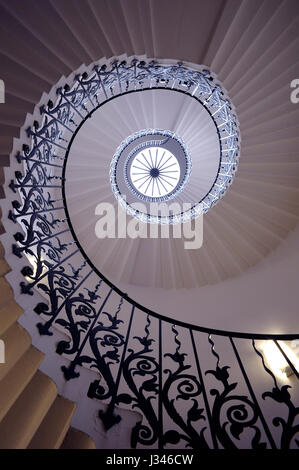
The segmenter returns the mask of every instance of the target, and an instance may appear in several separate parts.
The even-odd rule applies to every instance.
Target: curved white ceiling
[[[100,107],[84,124],[79,131],[73,142],[68,158],[66,178],[67,197],[71,208],[71,200],[78,182],[81,195],[87,190],[102,188],[103,192],[109,191],[109,171],[112,158],[117,148],[126,137],[143,129],[155,128],[175,132],[186,144],[192,160],[192,172],[187,187],[180,194],[179,201],[195,203],[202,199],[209,191],[215,179],[219,167],[220,149],[216,126],[207,111],[199,102],[187,95],[175,91],[158,89],[156,90],[147,90],[120,96]],[[102,200],[97,199],[89,202],[96,204]],[[81,175],[84,170],[84,179]]]
[[[68,157],[66,169],[66,197],[70,218],[77,237],[86,254],[96,267],[114,282],[125,279],[134,283],[133,279],[143,279],[144,285],[151,286],[154,278],[158,285],[163,285],[162,277],[156,272],[157,266],[150,267],[150,260],[155,252],[164,252],[163,263],[166,269],[171,269],[173,257],[184,260],[184,246],[180,240],[176,240],[177,244],[176,252],[172,252],[172,244],[175,240],[159,239],[155,240],[141,239],[97,239],[95,228],[99,216],[94,213],[99,203],[111,203],[117,209],[117,203],[111,190],[109,174],[111,160],[117,148],[126,137],[142,129],[156,128],[175,132],[185,143],[192,161],[192,171],[186,186],[172,202],[182,204],[187,202],[193,205],[198,202],[208,193],[214,182],[219,168],[220,148],[216,126],[206,109],[194,98],[175,91],[158,89],[132,93],[118,97],[100,107],[82,126],[73,141]],[[123,275],[119,265],[115,264],[111,259],[103,262],[112,251],[121,249],[125,260],[137,247],[143,253],[141,266],[135,258],[133,269],[129,268],[130,262],[126,262],[125,269],[131,271],[131,280],[127,273]],[[183,272],[186,266],[181,266]]]
[[[236,109],[241,128],[242,146],[239,168],[234,182],[227,194],[204,218],[204,246],[196,252],[181,249],[180,240],[160,241],[156,248],[155,240],[128,244],[128,240],[105,244],[101,266],[104,273],[117,283],[118,279],[133,285],[149,285],[159,287],[198,287],[238,275],[271,253],[297,224],[299,215],[298,107],[290,102],[290,82],[298,77],[299,13],[298,0],[237,0],[208,2],[192,1],[190,9],[180,0],[157,2],[125,2],[116,0],[113,9],[108,3],[91,0],[87,2],[30,2],[30,8],[25,8],[22,2],[14,3],[1,0],[2,25],[7,41],[1,52],[2,78],[7,85],[7,102],[4,107],[2,122],[6,123],[8,135],[18,135],[18,130],[26,115],[40,99],[43,92],[49,90],[64,74],[65,78],[83,64],[89,64],[105,57],[141,54],[157,58],[170,58],[204,64],[215,73],[225,86]],[[73,193],[74,202],[82,211],[89,203],[89,193],[83,194]],[[3,156],[10,153],[7,142],[12,140],[3,138],[2,145]],[[99,198],[113,197],[98,186]],[[106,143],[111,145],[111,122],[106,134]],[[147,259],[147,272],[143,271],[144,259]],[[81,168],[80,177],[90,170]],[[49,28],[49,24],[56,24],[55,31]],[[66,79],[62,77],[60,85],[64,84]]]
[[[98,219],[94,209],[101,201],[116,203],[110,187],[108,174],[111,159],[118,145],[129,135],[143,128],[156,126],[176,131],[185,141],[190,149],[193,165],[190,183],[186,189],[194,196],[201,187],[202,194],[210,184],[209,176],[215,171],[216,160],[211,157],[212,149],[216,150],[216,136],[213,126],[204,120],[204,113],[198,112],[198,104],[193,99],[177,93],[154,90],[120,97],[96,111],[91,119],[86,122],[75,139],[70,153],[66,176],[66,192],[70,216],[78,239],[94,265],[116,285],[120,282],[133,286],[172,288],[192,288],[215,283],[237,275],[258,262],[277,245],[297,223],[299,214],[298,195],[298,174],[293,171],[296,158],[295,153],[298,146],[298,135],[292,131],[291,119],[284,117],[282,125],[271,107],[265,107],[262,113],[255,113],[256,105],[248,103],[248,107],[237,105],[237,114],[240,121],[242,141],[240,164],[235,180],[227,194],[204,218],[204,233],[203,246],[198,250],[185,250],[182,239],[111,239],[99,240],[95,235],[95,225]],[[289,141],[286,149],[285,138],[294,135]]]

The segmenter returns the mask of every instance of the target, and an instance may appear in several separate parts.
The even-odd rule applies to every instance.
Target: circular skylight
[[[184,223],[207,212],[223,197],[232,181],[236,170],[239,156],[239,129],[233,106],[227,96],[226,92],[207,70],[189,70],[179,65],[178,69],[163,67],[159,69],[163,76],[161,80],[155,78],[156,88],[152,89],[153,81],[147,82],[148,88],[142,90],[142,94],[153,93],[158,112],[146,120],[155,124],[155,128],[144,129],[136,132],[123,139],[113,156],[110,167],[110,181],[113,194],[129,215],[144,222],[163,224],[171,224]],[[162,94],[167,94],[168,100],[166,107],[155,99]],[[178,93],[183,93],[185,102],[178,109],[176,105]],[[166,203],[168,212],[161,214],[159,207],[150,203]],[[166,161],[159,162],[162,149],[166,150],[164,158],[171,160],[171,166],[167,167]],[[135,104],[137,109],[147,109],[140,106],[142,98],[138,97]],[[187,106],[185,96],[189,96],[193,103]],[[188,116],[192,114],[195,103],[197,109],[190,121]],[[135,88],[132,94],[134,99],[135,91],[139,95],[140,90]],[[178,80],[179,89],[173,89]],[[191,173],[191,157],[192,159],[192,176]],[[186,119],[190,123],[186,127]]]
[[[112,160],[110,168],[110,180],[113,193],[119,202],[129,214],[145,222],[156,223],[175,223],[171,218],[153,216],[149,204],[166,202],[173,199],[181,193],[185,187],[191,173],[191,159],[184,143],[175,133],[167,130],[151,129],[146,129],[135,133],[125,139],[118,148]],[[144,211],[140,209],[140,201],[147,204]],[[139,202],[139,209],[133,207]]]
[[[142,150],[133,158],[130,169],[130,175],[131,183],[138,192],[145,196],[153,198],[157,198],[169,195],[175,190],[179,182],[181,172],[178,160],[168,149],[161,147],[149,147]]]

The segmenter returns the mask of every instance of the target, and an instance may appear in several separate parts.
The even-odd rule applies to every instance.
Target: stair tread
[[[42,353],[32,346],[31,346],[19,360],[6,376],[1,383],[0,406],[0,422],[10,409],[26,387],[36,372],[44,356]]]
[[[61,449],[96,449],[94,442],[91,437],[84,433],[74,428],[70,428],[67,433],[65,438],[60,448]]]
[[[31,342],[31,338],[28,332],[24,329],[17,323],[14,323],[5,333],[1,338],[3,340],[5,347],[5,363],[1,365],[0,372],[0,381],[4,378],[14,366],[26,351],[30,348]]]
[[[28,447],[30,449],[58,449],[62,443],[69,428],[70,422],[76,407],[76,404],[60,396],[58,396],[55,400],[37,431]]]
[[[6,415],[0,424],[0,448],[5,449],[23,449],[27,447],[40,425],[55,399],[57,395],[57,387],[51,379],[41,372],[37,371],[33,378],[16,401],[13,406]]]

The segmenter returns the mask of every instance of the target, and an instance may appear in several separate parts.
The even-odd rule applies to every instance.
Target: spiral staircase
[[[299,9],[297,0],[190,1],[187,8],[183,1],[63,1],[1,1],[1,75],[6,87],[6,105],[0,105],[1,131],[1,298],[0,333],[5,345],[6,363],[0,366],[0,448],[194,448],[296,448],[298,444],[298,370],[289,350],[299,339],[296,307],[291,298],[296,299],[298,219],[298,109],[290,101],[289,83],[298,75]],[[182,239],[96,239],[94,232],[97,204],[103,201],[116,205],[109,178],[109,164],[118,146],[130,135],[147,128],[165,128],[182,136],[192,154],[201,156],[193,161],[189,192],[190,200],[197,201],[199,188],[208,187],[215,141],[208,125],[203,126],[198,103],[213,103],[217,80],[221,81],[231,101],[233,118],[240,128],[242,140],[238,171],[226,195],[204,215],[204,244],[199,250],[185,250]],[[223,123],[222,150],[229,153],[235,142],[230,119]],[[285,373],[279,374],[264,354],[268,343],[284,362]],[[226,103],[222,97],[210,114],[217,117]],[[191,68],[205,81],[200,87],[190,74]],[[231,174],[220,175],[230,181]]]

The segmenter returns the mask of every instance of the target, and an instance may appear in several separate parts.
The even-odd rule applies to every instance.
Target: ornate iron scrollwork
[[[259,338],[297,339],[299,335],[248,335],[207,329],[166,318],[139,305],[111,284],[101,273],[95,273],[71,229],[64,192],[65,168],[69,145],[80,126],[97,108],[107,101],[125,93],[154,88],[170,88],[196,97],[201,103],[206,102],[216,124],[222,144],[223,157],[219,170],[217,183],[221,189],[227,187],[235,170],[238,156],[239,140],[237,120],[230,104],[208,70],[191,70],[181,63],[166,65],[151,61],[134,59],[129,62],[115,60],[110,66],[96,65],[92,72],[78,75],[72,84],[57,89],[57,98],[40,107],[41,122],[34,121],[26,132],[31,144],[24,144],[15,157],[23,171],[17,171],[9,186],[19,200],[13,199],[8,219],[20,225],[22,232],[16,232],[12,251],[19,259],[24,254],[31,260],[32,266],[22,266],[22,273],[27,280],[21,283],[21,293],[32,294],[35,287],[45,300],[36,304],[35,311],[39,316],[37,324],[40,335],[52,335],[57,327],[69,338],[58,343],[57,352],[69,360],[69,365],[61,368],[66,380],[80,380],[80,367],[87,367],[97,373],[97,377],[87,388],[88,397],[106,402],[107,409],[98,413],[106,431],[121,421],[117,406],[139,411],[142,416],[131,431],[131,446],[153,446],[158,447],[185,446],[198,449],[210,447],[236,448],[247,431],[251,433],[247,445],[253,448],[276,447],[268,425],[257,400],[270,398],[288,410],[288,416],[274,416],[272,422],[275,428],[281,430],[280,447],[284,449],[299,444],[295,437],[299,430],[295,422],[299,410],[292,402],[289,385],[279,387],[274,374],[266,367],[262,354],[255,348],[254,339]],[[237,381],[232,381],[228,365],[220,367],[220,356],[215,350],[211,334],[232,338],[243,338],[252,342],[256,352],[262,359],[264,369],[274,379],[274,388],[256,397],[238,353],[236,345],[232,344],[240,369]],[[208,336],[211,348],[198,355],[195,331]],[[203,374],[205,359],[211,355],[218,360],[215,369],[209,369]],[[207,210],[223,193],[214,191],[205,202]],[[174,343],[165,345],[162,332],[171,329],[174,336]],[[143,330],[133,333],[133,319],[138,316],[140,324],[145,317]],[[112,293],[116,296],[118,307],[114,311],[108,301]],[[208,377],[213,377],[221,388],[209,387]],[[246,385],[246,393],[237,393],[238,381]],[[124,306],[130,306],[130,318],[123,315]],[[185,335],[183,343],[179,338],[179,327]],[[226,351],[222,351],[221,356],[226,361]],[[153,335],[153,324],[158,332]]]

